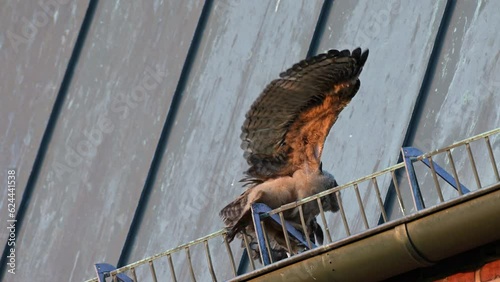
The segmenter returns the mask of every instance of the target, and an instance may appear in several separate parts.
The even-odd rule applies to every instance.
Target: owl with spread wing
[[[264,203],[272,209],[313,195],[338,185],[333,176],[322,169],[321,157],[326,137],[341,112],[356,94],[360,86],[359,76],[368,57],[368,50],[363,51],[358,48],[352,51],[346,50],[331,50],[302,61],[280,74],[280,78],[273,80],[253,104],[246,115],[246,119],[242,127],[241,140],[241,147],[244,151],[244,156],[249,166],[242,181],[249,188],[220,211],[220,215],[228,230],[228,240],[232,241],[236,237],[246,236],[254,244],[256,239],[252,223],[251,206],[255,203]],[[315,220],[320,211],[315,201],[304,204],[303,208],[308,234],[312,238],[316,237],[320,244],[322,240],[322,229]],[[282,233],[270,232],[268,236],[275,261],[286,257],[286,247]],[[298,230],[304,233],[297,209],[284,212],[284,217]],[[338,208],[335,192],[322,199],[322,210],[336,212]],[[291,252],[299,252],[299,243],[294,241]],[[258,249],[254,247],[253,259],[259,258]]]

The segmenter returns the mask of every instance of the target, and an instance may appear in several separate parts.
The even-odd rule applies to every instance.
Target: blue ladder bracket
[[[104,263],[96,263],[95,266],[96,274],[97,272],[99,282],[106,282],[105,278],[110,277],[109,273],[117,269],[116,267],[110,264]],[[118,281],[125,282],[133,282],[133,280],[123,273],[120,273],[115,276],[117,277]]]
[[[260,225],[261,219],[261,213],[266,212],[268,211],[260,211],[263,210],[267,209],[271,210],[267,205],[261,204],[253,204],[252,207],[252,215],[254,226],[255,231],[256,231],[262,262],[265,265],[269,265],[271,262],[269,255],[262,228],[261,223]],[[259,205],[263,205],[265,207],[263,207]]]
[[[414,169],[413,162],[416,156],[414,154],[415,152],[412,147],[403,147],[401,150],[405,166],[405,169],[408,176],[410,188],[412,192],[412,196],[415,206],[417,210],[421,210],[425,208],[425,206],[418,182],[416,178],[416,174]],[[415,150],[419,151],[418,149]]]
[[[254,227],[258,238],[260,250],[264,266],[271,263],[268,252],[265,242],[264,234],[260,222],[262,218],[270,217],[270,218],[281,226],[283,226],[280,217],[276,214],[271,215],[267,214],[273,209],[262,203],[253,203],[252,206],[252,214],[254,222]],[[296,239],[307,248],[308,245],[302,234],[289,223],[285,220],[285,227],[287,231],[292,237]],[[316,248],[315,244],[311,242],[311,247]]]
[[[413,200],[418,210],[425,208],[423,198],[419,187],[414,168],[413,162],[417,161],[417,157],[425,154],[420,150],[414,147],[402,147],[401,150],[406,170],[409,180],[410,187],[412,191]],[[445,170],[435,162],[432,161],[436,174],[444,180],[456,190],[458,190],[455,179]],[[471,191],[465,186],[460,183],[460,188],[463,194],[469,193]],[[428,159],[423,159],[422,162],[429,168],[431,167],[430,163]]]

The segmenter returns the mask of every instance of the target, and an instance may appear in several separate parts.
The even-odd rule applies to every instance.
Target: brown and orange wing
[[[358,48],[351,52],[347,50],[340,51],[332,50],[302,61],[280,74],[280,78],[272,81],[254,103],[246,115],[246,119],[242,127],[241,146],[244,151],[244,155],[250,167],[246,172],[248,181],[260,182],[269,179],[281,176],[292,175],[294,171],[307,165],[313,169],[319,166],[323,146],[330,129],[338,117],[343,108],[348,104],[357,92],[360,86],[358,77],[368,57],[368,50],[363,52]]]

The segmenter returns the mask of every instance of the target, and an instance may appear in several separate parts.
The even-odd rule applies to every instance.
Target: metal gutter
[[[236,277],[232,281],[379,281],[421,267],[429,266],[443,259],[500,239],[500,182],[489,186],[409,216],[377,227],[333,243],[300,254],[241,276]]]

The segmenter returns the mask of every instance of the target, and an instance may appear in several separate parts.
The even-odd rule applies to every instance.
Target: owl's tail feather
[[[244,230],[244,229],[251,221],[251,213],[250,209],[251,203],[248,202],[248,196],[252,188],[247,190],[237,198],[226,206],[220,211],[219,215],[222,219],[228,230],[227,236],[229,243],[234,239],[235,235]],[[257,199],[261,193],[257,192]]]

